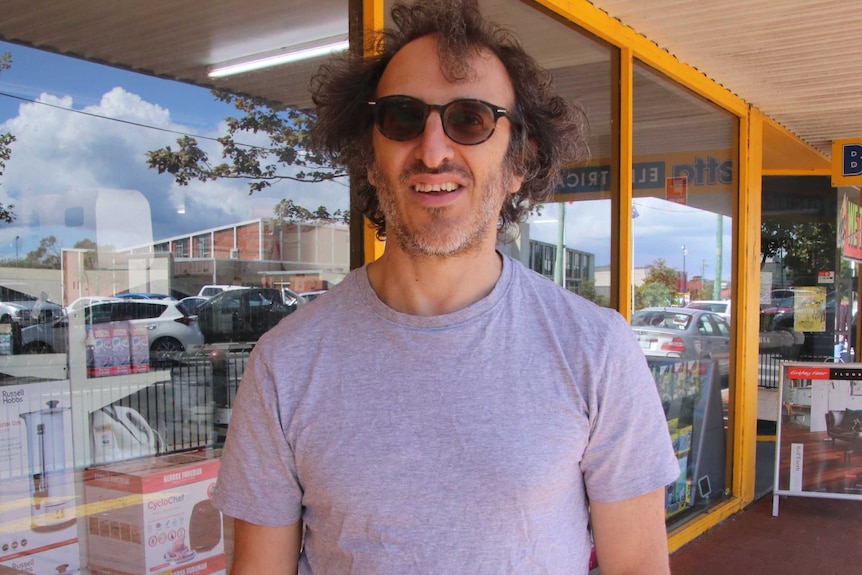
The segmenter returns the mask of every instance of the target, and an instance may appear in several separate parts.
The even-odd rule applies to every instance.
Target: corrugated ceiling
[[[831,140],[862,136],[862,65],[858,45],[862,24],[862,3],[854,1],[832,0],[730,0],[699,2],[684,0],[591,0],[593,4],[659,45],[684,63],[691,65],[745,100],[827,156],[831,155]]]
[[[857,45],[862,26],[860,2],[832,0],[729,0],[699,3],[686,0],[593,0],[593,4],[763,111],[769,117],[828,157],[832,139],[862,136],[862,64]],[[114,2],[106,0],[4,0],[0,29],[2,39],[205,86],[220,87],[292,104],[308,105],[308,80],[320,60],[218,80],[207,79],[207,70],[215,64],[315,38],[334,36],[347,31],[347,0],[277,0],[185,2],[150,0],[143,2]],[[497,20],[514,22],[527,47],[552,69],[584,64],[592,55],[577,49],[562,51],[572,34],[567,27],[531,16],[532,8],[511,0],[483,0],[482,4]]]

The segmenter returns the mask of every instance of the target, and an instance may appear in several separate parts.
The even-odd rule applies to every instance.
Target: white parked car
[[[187,315],[177,307],[177,302],[168,300],[126,300],[98,302],[85,307],[83,311],[85,324],[99,324],[117,321],[128,321],[133,324],[144,324],[147,328],[151,360],[167,359],[181,352],[195,353],[203,347],[204,337],[198,326],[196,317]],[[68,315],[53,322],[30,326],[23,329],[21,345],[24,353],[66,353],[68,348]]]
[[[243,286],[224,284],[211,284],[202,286],[198,294],[196,295],[203,297],[213,297],[225,291],[240,289],[248,289]]]
[[[112,301],[118,299],[112,296],[84,296],[78,298],[75,300],[65,308],[65,313],[67,314],[71,312],[81,311],[86,307],[92,304],[99,302]]]
[[[709,311],[716,313],[724,318],[729,323],[731,319],[731,300],[695,300],[686,305],[687,308]]]

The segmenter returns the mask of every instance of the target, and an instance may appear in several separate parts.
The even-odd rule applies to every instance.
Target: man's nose
[[[454,153],[453,143],[446,134],[443,127],[441,114],[436,110],[432,110],[425,122],[425,129],[421,135],[416,150],[416,157],[424,163],[424,165],[430,168],[435,168],[445,161],[451,160]]]

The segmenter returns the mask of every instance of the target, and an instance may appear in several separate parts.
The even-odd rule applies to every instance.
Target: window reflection
[[[663,400],[680,467],[680,479],[667,488],[666,513],[671,527],[709,508],[722,499],[729,484],[726,474],[727,414],[732,356],[730,352],[732,221],[734,199],[738,192],[737,118],[695,96],[637,61],[634,69],[633,246],[633,329],[652,369]]]
[[[523,6],[516,9],[507,5],[506,13],[494,14],[495,20],[513,29],[523,40],[527,53],[538,54],[542,64],[550,69],[559,92],[584,107],[589,123],[588,145],[590,157],[565,168],[558,183],[554,200],[540,207],[520,228],[518,241],[501,249],[561,286],[603,306],[611,306],[611,198],[618,193],[618,183],[612,180],[612,63],[617,51],[575,28],[542,16],[536,12]]]
[[[213,138],[224,134],[224,118],[237,113],[205,90],[4,44],[0,52],[12,51],[13,60],[35,64],[3,71],[4,93],[19,85],[49,86],[42,95],[22,94],[24,104],[0,107],[0,133],[13,132],[17,139],[0,184],[3,205],[14,204],[15,221],[0,225],[0,523],[0,570],[34,573],[225,573],[231,549],[230,526],[209,503],[236,391],[251,349],[261,334],[318,294],[339,282],[349,271],[348,222],[333,216],[348,209],[347,184],[337,180],[314,183],[283,180],[250,195],[244,181],[190,181],[184,186],[148,167],[146,152],[172,146],[182,134],[195,136],[211,158],[222,155]],[[251,132],[233,134],[241,145],[264,143]],[[56,88],[58,76],[82,82]]]

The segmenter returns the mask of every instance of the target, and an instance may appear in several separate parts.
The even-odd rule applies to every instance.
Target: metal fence
[[[220,447],[224,441],[230,409],[249,355],[248,351],[217,350],[206,355],[181,358],[170,365],[170,379],[164,380],[123,398],[114,404],[137,411],[159,437],[158,454],[204,447]]]

